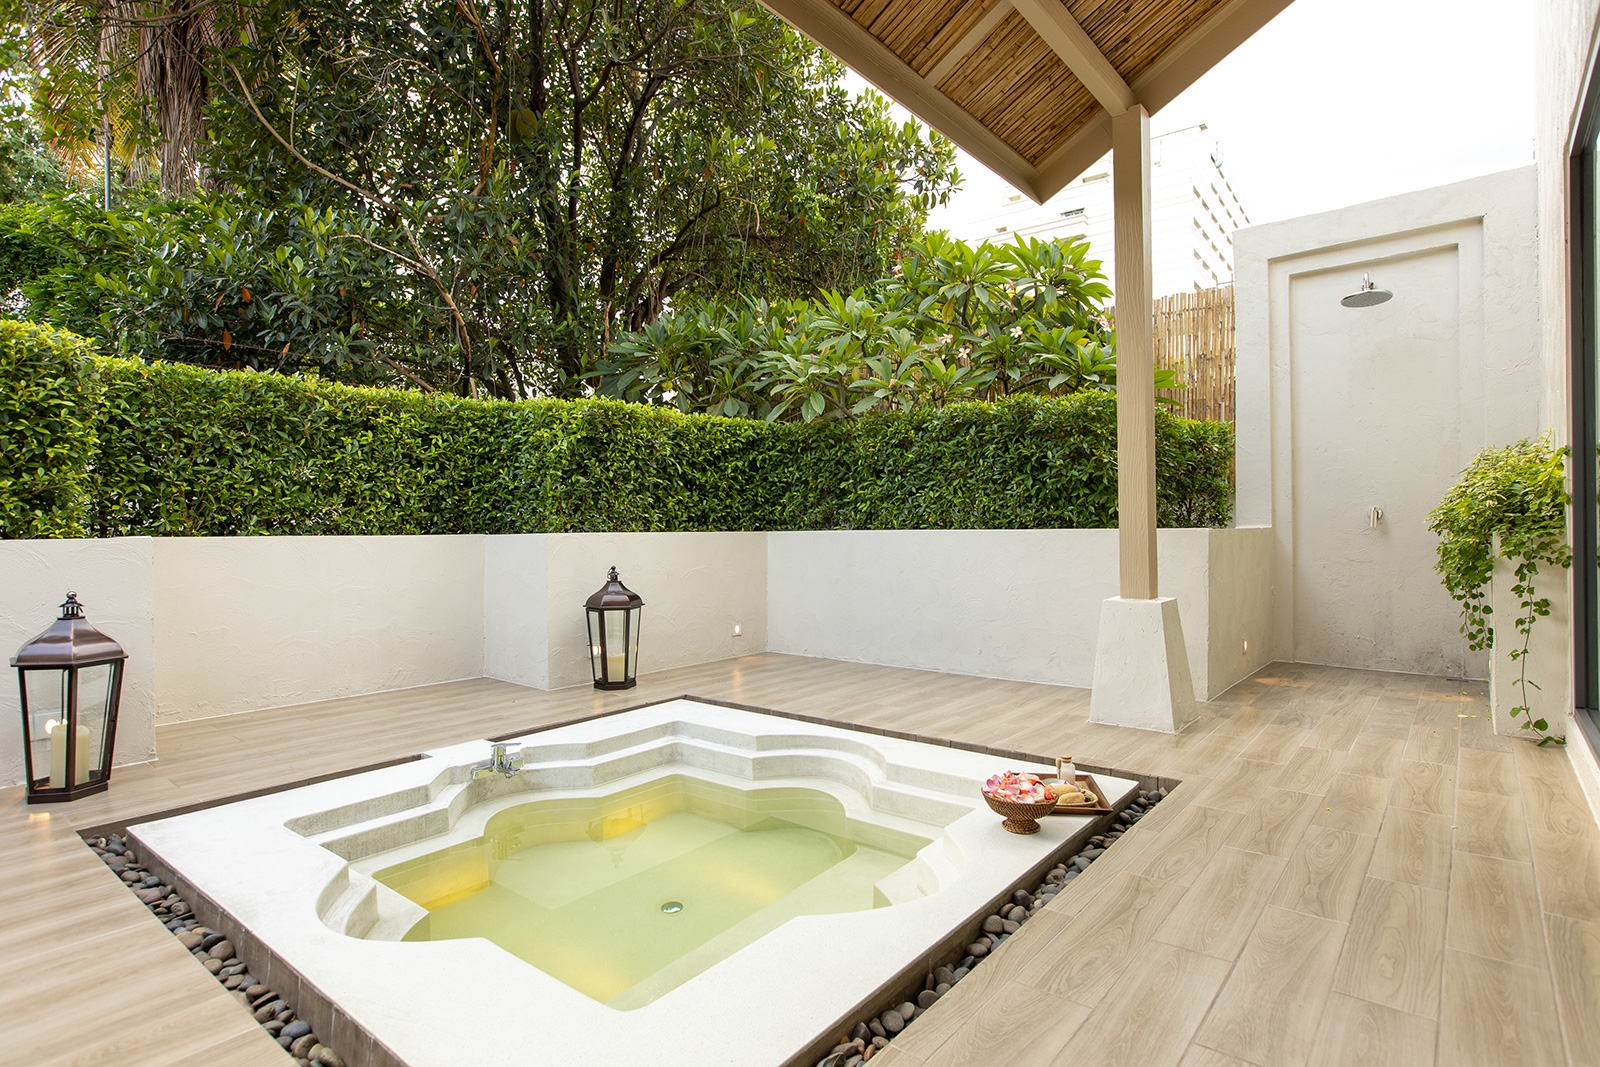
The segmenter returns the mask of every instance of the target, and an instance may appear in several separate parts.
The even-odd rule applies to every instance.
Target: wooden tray
[[[1112,810],[1102,789],[1091,775],[1079,774],[1074,779],[1080,790],[1086,788],[1099,802],[1095,805],[1072,805],[1059,803],[1050,814],[1069,815],[1091,815],[1110,814]]]

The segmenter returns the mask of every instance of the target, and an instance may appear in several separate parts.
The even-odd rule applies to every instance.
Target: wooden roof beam
[[[1011,0],[1012,4],[1111,116],[1121,115],[1136,103],[1133,91],[1060,0]]]
[[[930,126],[939,131],[1037,203],[1044,199],[1037,187],[1038,170],[1018,152],[908,66],[903,60],[827,0],[762,0],[771,10]]]
[[[927,74],[924,80],[931,86],[935,87],[969,54],[985,39],[1012,9],[1011,0],[998,0],[951,48]]]
[[[1289,5],[1290,0],[1228,0],[1144,72],[1131,85],[1136,100],[1153,115]],[[1111,121],[1106,114],[1097,114],[1080,128],[1072,137],[1038,164],[1036,182],[1032,190],[1023,190],[1040,201],[1054,195],[1112,148]]]

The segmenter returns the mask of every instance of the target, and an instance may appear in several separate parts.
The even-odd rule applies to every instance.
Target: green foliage
[[[0,288],[18,286],[28,315],[97,340],[104,350],[149,360],[161,359],[207,366],[313,373],[353,383],[402,384],[428,371],[427,345],[407,342],[407,336],[425,340],[427,324],[408,310],[409,286],[395,260],[350,237],[366,224],[302,205],[261,212],[238,198],[220,194],[187,201],[163,201],[106,212],[82,194],[67,194],[0,210]],[[407,364],[386,361],[377,349],[407,350]]]
[[[89,506],[89,472],[96,450],[96,366],[90,342],[44,326],[0,320],[0,424],[6,428],[0,436],[0,538],[83,537]]]
[[[22,0],[0,0],[0,204],[35,198],[50,190],[62,188],[65,178],[59,162],[44,147],[40,131],[32,115],[31,98],[36,80],[27,57],[27,25]]]
[[[1097,391],[1062,399],[1019,398],[867,415],[857,421],[767,422],[692,414],[604,399],[506,402],[346,386],[313,379],[95,358],[79,374],[99,381],[91,418],[80,404],[71,426],[30,412],[51,452],[19,452],[0,488],[0,515],[80,515],[79,525],[11,522],[9,536],[120,535],[363,534],[980,527],[1104,527],[1116,523],[1115,400]],[[1196,424],[1157,412],[1158,496],[1162,523],[1222,525],[1229,521],[1231,430],[1224,424]],[[65,370],[50,377],[33,368],[45,357],[24,346],[0,384],[21,397],[25,381],[57,381],[44,394],[59,406],[78,394]],[[32,481],[69,466],[88,502],[42,500]],[[11,326],[20,339],[58,336],[32,327]]]
[[[1511,650],[1510,659],[1519,662],[1522,704],[1511,709],[1511,716],[1523,718],[1522,727],[1539,735],[1541,746],[1557,740],[1545,734],[1550,724],[1544,719],[1532,719],[1527,687],[1540,688],[1528,678],[1526,660],[1534,620],[1550,614],[1550,599],[1536,595],[1535,582],[1541,563],[1564,569],[1571,566],[1571,548],[1566,539],[1565,510],[1571,501],[1565,485],[1564,461],[1570,450],[1553,446],[1546,440],[1526,439],[1508,447],[1483,450],[1430,515],[1429,529],[1440,537],[1436,568],[1451,596],[1462,604],[1462,631],[1471,649],[1494,648],[1495,637],[1487,591],[1497,555],[1515,564],[1513,591],[1521,610],[1514,624],[1522,646]]]
[[[66,250],[61,274],[38,288],[24,312],[113,343],[124,354],[217,366],[310,371],[342,380],[505,397],[583,394],[584,376],[619,331],[644,327],[675,297],[725,299],[748,290],[783,298],[858,285],[880,273],[957,181],[950,143],[894,116],[883,97],[849,92],[841,65],[761,7],[735,0],[259,0],[243,5],[39,0],[33,5],[40,108],[56,147],[73,150],[80,171],[110,121],[118,181],[157,177],[164,194],[196,195],[197,204],[135,204],[107,219],[87,198],[61,198],[39,225],[46,248]]]
[[[1016,395],[1068,395],[1086,389],[1115,390],[1114,334],[1104,311],[1109,290],[1084,238],[970,246],[935,232],[911,242],[892,272],[846,295],[826,290],[816,299],[772,303],[752,297],[730,304],[689,302],[637,331],[621,335],[592,375],[600,395],[717,414],[777,419],[848,420],[869,412],[906,411],[917,405],[942,406],[966,400],[993,401]],[[1172,370],[1156,371],[1156,389],[1181,388]]]

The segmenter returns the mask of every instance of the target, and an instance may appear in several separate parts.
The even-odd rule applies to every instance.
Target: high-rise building
[[[1151,137],[1151,178],[1154,296],[1229,285],[1233,275],[1232,233],[1251,221],[1226,175],[1220,145],[1203,124]],[[1094,255],[1102,260],[1108,281],[1114,285],[1113,202],[1110,154],[1041,206],[1011,192],[990,212],[973,214],[958,222],[953,211],[930,220],[930,226],[948,228],[952,235],[970,243],[1008,241],[1018,237],[1048,238],[1087,235]]]

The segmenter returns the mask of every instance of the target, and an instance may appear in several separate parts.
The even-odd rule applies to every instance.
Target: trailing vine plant
[[[1486,591],[1497,555],[1514,563],[1515,581],[1511,589],[1521,608],[1514,624],[1520,645],[1508,654],[1519,667],[1520,704],[1509,711],[1513,719],[1521,718],[1521,728],[1539,735],[1539,745],[1564,744],[1564,739],[1551,736],[1547,719],[1533,718],[1528,690],[1540,688],[1526,673],[1533,622],[1550,614],[1550,599],[1536,594],[1535,580],[1542,563],[1558,568],[1571,567],[1572,553],[1566,538],[1565,510],[1570,501],[1565,482],[1565,458],[1570,450],[1540,438],[1482,451],[1429,516],[1429,529],[1440,537],[1436,567],[1450,595],[1462,605],[1462,632],[1473,650],[1494,647],[1495,633]]]

